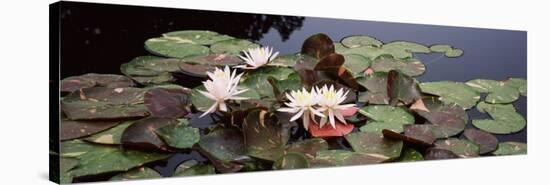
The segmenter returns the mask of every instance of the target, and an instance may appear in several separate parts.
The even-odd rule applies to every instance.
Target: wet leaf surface
[[[376,59],[372,62],[371,67],[374,71],[379,72],[388,72],[392,70],[395,70],[400,72],[408,76],[417,76],[421,75],[425,72],[426,68],[419,60],[415,59],[395,59],[387,57],[382,57],[377,59]]]
[[[61,81],[61,85],[60,92],[73,92],[80,89],[84,88],[95,87],[109,87],[113,88],[124,87],[130,87],[135,85],[133,81],[129,78],[125,76],[120,75],[108,74],[101,74],[89,73],[84,75],[68,77]]]
[[[285,142],[282,134],[283,128],[276,115],[269,113],[265,110],[257,109],[250,112],[246,118],[243,125],[243,129],[245,146],[247,155],[258,158],[267,160],[274,161],[281,157],[283,155],[284,151]]]
[[[290,153],[291,152],[304,154],[305,157],[309,159],[313,159],[318,151],[327,150],[329,149],[328,143],[324,139],[318,138],[310,138],[312,139],[308,139],[294,143],[288,146],[286,150],[286,151]]]
[[[77,158],[79,161],[79,165],[69,172],[75,177],[94,175],[110,172],[122,172],[127,171],[135,167],[141,166],[147,163],[167,158],[171,154],[162,154],[151,152],[142,152],[134,150],[128,150],[124,151],[115,146],[100,145],[92,144],[78,140],[74,140],[70,141],[62,142],[60,146],[62,154]]]
[[[288,79],[290,75],[296,73],[292,69],[284,67],[264,67],[251,71],[250,71],[244,75],[241,80],[240,86],[253,90],[258,93],[262,97],[275,97],[275,95],[272,87],[268,80],[271,76],[274,80],[280,81]],[[285,83],[284,81],[280,83]]]
[[[344,150],[323,150],[318,152],[315,159],[311,162],[310,167],[318,167],[341,166],[356,165],[375,164],[381,163],[389,159],[387,157],[375,154],[363,153],[355,152]]]
[[[489,93],[485,98],[485,102],[491,103],[493,104],[497,103],[499,104],[510,103],[515,101],[519,98],[520,94],[520,90],[523,86],[520,79],[515,78],[515,79],[504,81],[500,81],[484,79],[477,79],[466,82],[466,86],[467,85],[471,87],[477,91],[481,93]]]
[[[85,138],[83,139],[89,142],[101,144],[112,144],[117,145],[122,144],[121,142],[121,138],[124,131],[129,126],[135,122],[133,121],[126,121],[119,124],[114,127],[104,131]]]
[[[363,132],[373,132],[380,133],[384,129],[389,129],[398,132],[403,132],[402,126],[408,124],[413,124],[415,120],[413,116],[403,107],[396,107],[385,105],[370,105],[359,109],[358,112],[372,120],[365,125],[359,129]]]
[[[191,148],[195,143],[199,142],[200,136],[198,128],[189,127],[187,119],[181,119],[178,123],[166,125],[166,126],[158,128],[155,132],[168,145],[175,148],[182,149],[187,148]]]
[[[59,140],[68,140],[72,139],[79,138],[91,135],[113,127],[119,123],[116,121],[78,121],[64,120],[60,120]]]
[[[326,138],[343,136],[353,131],[354,125],[350,123],[346,124],[344,124],[338,121],[335,121],[335,128],[334,128],[328,124],[324,125],[321,129],[318,124],[311,124],[310,122],[308,129],[309,133],[314,137]]]
[[[445,138],[454,136],[458,134],[463,131],[469,119],[467,114],[461,107],[454,105],[447,105],[440,101],[434,97],[424,97],[423,101],[426,107],[430,111],[419,110],[415,110],[420,116],[426,119],[428,123],[434,125],[432,128],[435,138]]]
[[[148,39],[145,43],[145,49],[150,52],[156,55],[172,58],[184,58],[192,56],[203,55],[209,55],[209,48],[205,46],[193,43],[192,41],[187,40],[183,40],[178,37],[159,37],[155,38]]]
[[[451,151],[457,155],[464,158],[471,157],[475,157],[479,155],[480,149],[478,145],[468,140],[463,140],[455,138],[451,138],[444,140],[440,140],[436,142],[435,143],[435,147],[441,149],[443,149]]]
[[[146,151],[154,151],[165,152],[170,150],[163,140],[157,135],[155,131],[160,128],[170,125],[179,123],[176,119],[163,118],[149,117],[137,121],[125,129],[122,135],[121,140],[124,148],[129,148],[141,150]]]
[[[370,36],[364,35],[358,35],[356,36],[352,36],[346,37],[341,40],[341,43],[346,47],[350,48],[354,48],[364,46],[369,46],[380,47],[383,43],[375,38]]]
[[[386,129],[382,130],[383,137],[385,138],[397,141],[403,141],[405,144],[421,148],[425,148],[433,146],[433,140],[429,141],[426,140],[427,136],[423,135],[410,135],[412,134],[406,135]]]
[[[108,119],[144,117],[150,114],[145,106],[143,100],[145,89],[133,88],[134,87],[118,88],[94,87],[92,88],[88,88],[73,92],[65,97],[62,101],[63,110],[69,119],[74,120]]]
[[[380,133],[374,133],[370,132],[366,133],[362,132],[355,132],[357,133],[352,133],[345,136],[346,139],[352,147],[355,152],[366,153],[371,154],[382,157],[387,159],[391,159],[399,157],[403,146],[403,142],[394,140],[387,139]]]
[[[497,150],[496,150],[491,153],[498,156],[507,155],[518,155],[527,154],[527,144],[519,142],[507,141],[509,142],[503,142],[498,144]]]
[[[407,149],[404,149],[401,155],[396,161],[403,162],[407,162],[420,161],[424,160],[424,159],[423,155],[419,152],[415,150],[410,148],[405,148]]]
[[[422,92],[435,95],[440,96],[439,100],[447,104],[455,104],[460,106],[464,109],[469,109],[477,104],[480,99],[480,94],[469,86],[465,84],[460,82],[441,81],[439,82],[425,82],[420,84],[420,89],[421,87]]]
[[[244,154],[245,152],[244,139],[242,134],[239,130],[231,128],[221,128],[217,129],[202,137],[199,142],[199,146],[207,152],[212,156],[219,160],[226,162],[231,161],[236,158]]]
[[[193,44],[207,45],[211,45],[217,42],[219,42],[225,40],[233,39],[233,37],[227,35],[223,35],[216,32],[205,30],[184,30],[180,31],[176,31],[165,33],[163,35],[164,37],[169,38],[173,38],[174,40],[178,40],[181,42],[185,43],[185,42]]]
[[[394,70],[390,70],[388,74],[387,81],[387,91],[389,99],[390,105],[396,106],[400,102],[406,105],[411,104],[420,99],[422,94],[418,84],[414,79],[406,75]]]
[[[189,97],[190,91],[189,89],[181,88],[166,89],[164,88],[155,88],[157,89],[152,89],[146,92],[144,96],[144,100],[145,104],[152,116],[158,117],[171,118],[177,118],[182,117],[186,115],[190,112],[189,107],[191,103]]]
[[[212,165],[208,164],[201,164],[194,160],[188,160],[178,166],[175,171],[173,175],[174,176],[189,176],[204,175],[215,174],[215,169]]]
[[[280,169],[294,169],[307,168],[309,167],[309,163],[305,156],[303,154],[299,153],[288,153],[276,160],[273,165],[273,169],[279,170]]]
[[[367,102],[370,104],[389,104],[389,99],[387,91],[387,79],[388,73],[384,72],[374,72],[373,74],[363,77],[357,78],[357,82],[368,90],[367,92],[359,92],[359,102]]]

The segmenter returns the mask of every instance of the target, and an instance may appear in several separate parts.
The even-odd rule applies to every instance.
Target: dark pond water
[[[300,51],[302,41],[310,35],[321,32],[326,34],[336,41],[346,36],[365,34],[373,36],[385,42],[400,40],[412,41],[428,45],[439,43],[450,44],[465,51],[461,58],[447,58],[438,54],[416,55],[427,67],[426,73],[416,79],[424,82],[445,80],[462,81],[479,78],[502,80],[508,77],[526,78],[527,67],[526,44],[527,32],[500,30],[450,27],[336,19],[250,14],[173,9],[75,3],[66,3],[61,9],[61,45],[62,60],[60,72],[61,78],[88,73],[107,73],[120,74],[119,66],[135,57],[149,54],[142,46],[146,39],[159,36],[163,33],[176,30],[197,29],[210,30],[237,37],[250,39],[265,45],[272,46],[283,54]],[[197,159],[201,158],[197,153],[190,154],[178,154],[163,165],[157,165],[156,169],[167,175],[181,162],[192,158]],[[526,129],[519,133],[497,137],[502,141],[515,141],[526,142]],[[526,116],[526,98],[522,97],[514,104],[522,115]],[[489,117],[472,109],[469,114],[473,119]]]

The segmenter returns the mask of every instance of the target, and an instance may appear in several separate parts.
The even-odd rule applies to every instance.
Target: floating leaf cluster
[[[415,53],[440,53],[448,57],[460,57],[465,51],[446,44],[427,46],[418,43],[403,41],[383,42],[371,36],[363,35],[345,37],[339,43],[322,33],[313,35],[305,39],[300,52],[277,56],[276,48],[262,49],[258,43],[210,31],[187,30],[171,32],[145,41],[145,48],[153,55],[138,57],[121,66],[121,74],[87,74],[65,78],[61,82],[60,160],[62,184],[97,179],[125,180],[166,176],[187,176],[238,172],[354,165],[409,161],[475,157],[480,156],[526,154],[526,143],[512,142],[499,142],[495,134],[509,134],[521,131],[526,127],[526,119],[512,106],[519,96],[527,96],[526,79],[512,78],[501,81],[485,79],[476,79],[466,82],[437,81],[433,82],[421,82],[414,78],[426,72],[426,66],[414,57]],[[293,119],[294,114],[278,111],[287,108],[298,96],[296,92],[329,92],[329,87],[338,96],[337,104],[348,104],[347,109],[332,109],[320,115],[304,113]],[[207,96],[212,89],[201,83],[216,77],[215,70],[226,67],[243,75],[230,83],[234,90],[248,89],[238,93],[240,98],[226,98],[219,101]],[[197,151],[204,160],[190,159],[178,164],[171,174],[161,174],[154,169],[156,164],[165,163],[174,155]],[[470,120],[467,110],[475,107],[490,118],[471,120],[474,128],[466,127]],[[327,127],[320,123],[321,119],[330,119]]]

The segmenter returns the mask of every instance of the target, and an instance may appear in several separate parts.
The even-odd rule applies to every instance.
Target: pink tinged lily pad
[[[348,134],[353,130],[354,126],[353,124],[347,123],[349,124],[344,124],[336,120],[335,124],[335,128],[333,127],[329,124],[324,125],[321,129],[318,124],[309,124],[308,130],[313,137],[326,138],[343,136]]]
[[[340,113],[345,117],[352,116],[356,114],[358,110],[359,109],[355,107],[351,107],[343,110],[340,110]]]

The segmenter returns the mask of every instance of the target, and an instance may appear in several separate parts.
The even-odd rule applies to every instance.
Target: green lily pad
[[[387,88],[389,99],[390,105],[395,106],[399,103],[404,103],[402,104],[408,105],[413,103],[417,100],[421,99],[421,91],[419,86],[417,82],[412,78],[395,70],[391,70],[388,74],[387,81]]]
[[[308,37],[302,44],[301,53],[302,55],[306,55],[310,57],[312,57],[318,61],[319,61],[324,58],[331,54],[335,53],[335,50],[332,39],[328,36],[324,34],[320,33]]]
[[[460,157],[451,151],[443,149],[435,148],[429,148],[426,152],[424,156],[424,159],[427,160],[433,160],[450,159],[458,158]]]
[[[522,78],[509,78],[506,82],[507,85],[517,88],[521,95],[523,96],[527,96],[527,80]]]
[[[344,67],[352,73],[355,77],[364,75],[363,74],[364,69],[365,70],[371,65],[372,61],[368,58],[365,57],[361,55],[353,54],[346,54],[348,55],[343,55],[345,60]]]
[[[288,78],[290,74],[296,73],[292,69],[284,67],[263,67],[253,71],[249,71],[242,77],[240,85],[249,89],[255,90],[261,97],[275,97],[273,89],[268,80],[269,77],[273,77],[276,80],[284,80]]]
[[[150,68],[150,66],[155,65],[157,61],[161,61],[165,58],[154,56],[141,56],[135,58],[128,63],[122,64],[120,68],[121,72],[127,76],[131,78],[141,84],[160,84],[168,82],[174,81],[174,79],[170,73],[165,71],[158,71]]]
[[[371,104],[389,104],[389,99],[387,91],[387,79],[388,73],[384,72],[374,72],[373,74],[363,77],[357,78],[357,82],[368,90],[367,92],[359,92],[359,102],[365,102]]]
[[[524,129],[526,125],[526,121],[521,114],[517,113],[513,105],[511,104],[489,104],[484,102],[480,102],[477,106],[477,110],[483,113],[488,113],[493,119],[481,119],[473,120],[472,124],[478,128],[487,132],[497,134],[508,134],[518,132]]]
[[[376,59],[380,57],[393,57],[390,52],[381,48],[372,46],[359,46],[361,47],[351,48],[344,47],[342,48],[338,48],[337,53],[344,55],[353,54],[355,54],[363,56],[371,60],[371,61]]]
[[[211,45],[217,42],[219,42],[225,40],[233,39],[233,37],[226,35],[222,35],[216,32],[205,30],[184,30],[182,31],[176,31],[165,33],[162,35],[166,38],[177,40],[183,43],[187,43],[205,45]]]
[[[489,133],[475,129],[471,128],[464,130],[463,136],[467,139],[478,145],[480,148],[480,154],[485,154],[493,151],[497,149],[498,143],[498,139],[493,135]]]
[[[209,55],[209,48],[205,46],[193,43],[192,41],[179,38],[180,37],[159,37],[155,38],[148,39],[145,43],[145,49],[154,54],[161,56],[172,58],[184,58],[192,56],[203,55]]]
[[[448,51],[453,49],[451,45],[443,44],[437,44],[430,46],[430,50],[433,52],[437,52],[444,53]]]
[[[122,134],[127,127],[128,127],[135,122],[133,121],[126,121],[119,124],[114,127],[104,131],[85,138],[83,139],[87,141],[100,144],[110,144],[117,145],[122,144],[121,141]]]
[[[447,104],[454,104],[458,105],[464,109],[469,109],[477,104],[480,99],[480,94],[469,86],[463,83],[459,82],[443,81],[437,82],[429,82],[421,83],[420,86],[422,92],[439,96],[441,97],[438,99]]]
[[[175,171],[173,175],[174,176],[189,176],[204,175],[215,174],[215,169],[212,165],[206,164],[199,164],[197,161],[193,160],[188,160],[178,166]]]
[[[243,63],[242,58],[241,60],[238,56],[223,54],[212,54],[208,55],[204,55],[200,56],[189,57],[182,59],[185,63],[197,64],[215,66],[234,66]]]
[[[226,40],[215,43],[210,47],[210,51],[213,53],[218,54],[239,55],[241,51],[249,49],[261,47],[257,44],[247,40],[239,39],[232,39],[230,40]]]
[[[394,130],[397,132],[402,132],[402,126],[406,124],[413,124],[415,120],[413,116],[403,107],[396,107],[385,105],[369,105],[358,110],[359,113],[373,120],[373,122],[369,122],[364,126],[359,129],[363,132],[376,132],[380,133],[381,129],[387,129]]]
[[[425,160],[424,159],[421,153],[411,148],[407,148],[405,150],[404,148],[402,155],[395,161],[404,162],[420,161]]]
[[[454,58],[462,56],[464,53],[464,51],[460,49],[450,49],[452,50],[448,50],[445,52],[445,56],[452,58]]]
[[[122,150],[116,146],[100,145],[87,143],[80,140],[72,140],[70,141],[62,142],[60,146],[61,155],[68,155],[79,159],[79,165],[71,170],[70,173],[75,177],[103,174],[109,172],[124,172],[137,167],[142,166],[147,163],[164,159],[170,156],[170,154],[163,154],[151,152],[142,152],[134,150]]]
[[[68,77],[61,80],[61,84],[60,91],[63,92],[72,92],[83,88],[96,87],[96,86],[101,87],[109,87],[113,88],[124,87],[130,87],[135,85],[133,81],[129,78],[125,76],[120,75],[108,74],[101,74],[89,73],[84,75]]]
[[[199,90],[202,91],[206,91],[206,88],[202,85],[193,89],[191,93],[191,101],[193,106],[198,110],[204,112],[205,112],[216,102],[213,100],[208,98],[199,92]]]
[[[276,57],[276,58],[267,64],[268,66],[285,67],[293,67],[300,58],[300,55],[298,54],[286,54],[288,55],[284,55]]]
[[[499,81],[483,79],[474,79],[476,80],[471,80],[465,83],[469,86],[481,93],[488,93],[485,99],[485,102],[492,103],[497,103],[501,104],[506,103],[510,103],[516,101],[519,97],[520,94],[518,86],[522,86],[520,84],[514,83],[516,81]]]
[[[199,146],[204,150],[210,155],[216,159],[221,161],[228,162],[244,154],[245,152],[244,139],[242,133],[238,130],[231,128],[225,128],[221,129],[217,129],[202,137],[199,142]]]
[[[364,35],[358,35],[356,36],[352,36],[346,37],[341,40],[341,43],[345,46],[349,48],[354,48],[364,46],[369,46],[380,47],[383,43],[375,38],[370,36]]]
[[[119,123],[116,121],[78,121],[64,120],[60,120],[59,137],[60,140],[68,140],[72,139],[79,138],[91,135],[113,127]]]
[[[120,140],[125,148],[131,148],[146,151],[154,150],[159,151],[171,151],[166,144],[155,132],[155,130],[166,126],[179,123],[174,119],[166,118],[148,117],[137,121],[125,129]]]
[[[498,144],[497,150],[491,153],[498,156],[507,155],[518,155],[527,154],[527,144],[519,142],[507,141],[509,142],[503,142]]]
[[[273,165],[273,169],[292,169],[309,168],[309,163],[305,156],[303,154],[297,153],[288,153],[276,160]]]
[[[412,57],[412,53],[429,53],[431,52],[429,48],[421,44],[411,42],[403,41],[395,41],[382,45],[382,49],[389,53],[395,58],[399,58],[401,59],[406,58],[410,58]]]
[[[152,116],[158,117],[171,118],[177,118],[182,117],[186,115],[190,112],[189,107],[191,103],[189,96],[191,90],[183,88],[174,88],[170,89],[162,88],[155,88],[146,92],[144,96],[144,102]]]
[[[426,68],[422,62],[421,62],[417,59],[395,59],[387,57],[382,57],[377,59],[376,59],[372,62],[371,67],[374,71],[379,72],[388,72],[392,70],[396,70],[408,76],[417,76],[421,75],[425,72]]]
[[[282,126],[275,115],[264,110],[260,109],[256,109],[248,113],[248,114],[243,124],[243,128],[242,128],[244,135],[245,148],[247,155],[258,158],[267,160],[274,161],[281,157],[284,152],[284,147],[286,143],[283,142],[282,133]]]
[[[447,150],[451,151],[457,155],[464,158],[469,157],[476,157],[479,155],[480,149],[478,145],[468,140],[462,140],[455,138],[451,138],[444,140],[440,140],[436,142],[435,143],[435,147],[438,148]]]
[[[62,101],[62,108],[67,117],[72,120],[108,119],[128,118],[143,117],[149,115],[149,113],[143,102],[145,90],[131,87],[121,88],[92,87],[73,92],[65,97]]]
[[[385,139],[382,133],[362,132],[356,132],[346,135],[345,137],[355,152],[365,153],[372,154],[379,156],[383,158],[390,159],[396,158],[400,156],[403,145],[403,141],[397,141],[393,140]]]
[[[60,169],[59,168],[60,178],[60,183],[63,184],[67,184],[72,183],[73,179],[73,175],[71,174],[70,170],[74,169],[79,164],[79,160],[75,158],[67,157],[60,157],[59,165]]]
[[[168,145],[172,147],[180,149],[187,148],[191,148],[195,143],[199,142],[200,136],[198,128],[188,127],[188,120],[182,119],[178,123],[165,126],[160,128],[155,131],[166,143]]]
[[[383,156],[376,154],[362,153],[349,151],[345,150],[322,150],[317,153],[316,157],[310,164],[311,167],[316,167],[339,166],[358,165],[373,164],[379,164],[389,159],[385,156]]]
[[[328,144],[324,139],[320,138],[310,138],[312,139],[308,139],[294,143],[287,147],[286,151],[290,153],[292,152],[295,153],[299,153],[304,154],[305,158],[311,159],[315,158],[316,153],[323,150],[328,150],[329,148]]]
[[[416,110],[416,112],[427,120],[427,122],[433,125],[432,130],[436,138],[445,138],[457,135],[458,134],[463,131],[469,119],[467,113],[460,107],[456,105],[447,105],[440,101],[435,97],[424,97],[422,100],[425,106],[428,111],[422,110]]]
[[[148,179],[161,178],[162,176],[156,171],[150,168],[146,167],[138,167],[140,168],[133,169],[129,171],[116,175],[109,179],[111,181],[124,181],[129,180],[144,179]]]
[[[278,80],[275,78],[271,76],[268,77],[268,81],[272,87],[274,92],[274,96],[279,96],[281,93],[290,91],[295,90],[299,90],[304,87],[303,86],[300,77],[298,73],[293,73],[289,75],[288,75],[287,79],[283,80]]]

